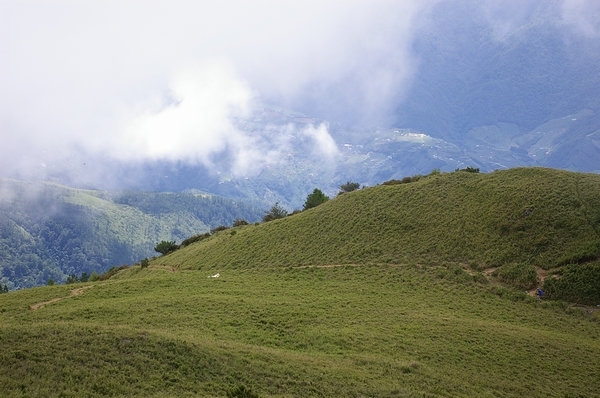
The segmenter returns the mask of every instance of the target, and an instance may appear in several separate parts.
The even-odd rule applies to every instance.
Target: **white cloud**
[[[143,110],[141,114],[128,119],[126,126],[109,140],[102,143],[108,146],[108,152],[124,160],[131,159],[161,159],[208,163],[211,154],[221,152],[229,145],[235,145],[242,139],[241,134],[231,123],[233,117],[247,117],[249,113],[249,103],[253,96],[251,88],[235,74],[232,66],[225,62],[211,61],[199,67],[190,68],[176,74],[170,86],[172,101],[159,110]]]
[[[589,38],[596,38],[600,37],[600,3],[596,0],[562,0],[562,22],[567,24],[575,28],[577,32]]]
[[[316,127],[310,125],[300,132],[303,135],[309,137],[314,141],[315,147],[315,152],[319,154],[322,160],[326,161],[335,159],[339,154],[338,148],[335,142],[328,132],[328,127],[322,123]]]
[[[85,1],[0,1],[0,155],[6,164],[14,164],[19,157],[63,158],[72,154],[73,148],[106,153],[121,159],[163,159],[210,162],[210,156],[227,148],[240,157],[235,163],[237,171],[250,166],[253,153],[264,153],[264,139],[252,139],[233,129],[229,117],[235,113],[244,113],[251,98],[259,93],[263,99],[295,106],[310,102],[320,109],[337,106],[367,117],[380,117],[390,99],[402,92],[414,66],[410,48],[412,19],[430,2],[404,1],[312,1],[292,2],[270,1]]]
[[[23,168],[23,156],[52,167],[54,159],[75,159],[84,152],[108,154],[122,160],[182,160],[210,165],[211,157],[224,151],[233,156],[231,167],[237,173],[255,173],[263,166],[279,161],[287,144],[284,128],[249,136],[235,128],[230,117],[244,115],[253,97],[293,108],[310,108],[334,116],[345,115],[375,123],[384,121],[406,92],[419,62],[411,50],[418,22],[438,0],[316,0],[294,1],[265,0],[181,1],[111,1],[41,0],[19,1],[0,0],[0,167]],[[522,24],[539,2],[533,0],[505,2],[485,0],[489,21],[500,34]],[[564,20],[589,36],[598,35],[598,6],[595,0],[562,0]],[[323,125],[306,132],[329,154],[334,153],[333,141]]]

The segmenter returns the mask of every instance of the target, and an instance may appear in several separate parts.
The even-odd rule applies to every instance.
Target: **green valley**
[[[235,218],[245,218],[251,221],[260,219],[264,211],[257,207],[217,196],[192,192],[184,193],[126,191],[102,191],[77,189],[47,182],[27,182],[3,179],[0,183],[0,283],[6,284],[12,289],[44,284],[50,279],[63,283],[68,275],[106,271],[109,267],[124,264],[132,264],[155,254],[153,249],[156,243],[162,240],[173,240],[180,241],[191,235],[209,230],[220,225],[229,225]]]

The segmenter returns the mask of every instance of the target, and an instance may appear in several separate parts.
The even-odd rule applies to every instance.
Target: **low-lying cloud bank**
[[[237,157],[232,163],[233,171],[252,174],[263,165],[276,161],[282,139],[273,139],[273,128],[266,134],[245,134],[232,121],[250,117],[251,103],[261,101],[296,106],[308,98],[321,98],[326,102],[331,88],[343,91],[347,106],[368,116],[376,113],[398,92],[397,87],[409,76],[412,65],[408,48],[411,19],[424,7],[418,2],[344,2],[340,1],[288,2],[261,1],[187,2],[32,2],[27,4],[3,1],[0,5],[0,107],[1,161],[3,168],[21,170],[27,165],[41,166],[70,158],[102,155],[121,161],[168,160],[210,166],[212,157],[226,154]],[[301,133],[314,138],[321,151],[332,154],[332,140],[324,126],[314,126]],[[287,127],[280,134],[290,134]]]
[[[27,175],[26,169],[62,166],[66,169],[83,166],[87,159],[102,158],[122,162],[168,161],[202,165],[211,170],[217,157],[229,157],[230,171],[240,175],[254,175],[265,167],[283,161],[292,136],[302,136],[314,142],[314,151],[326,159],[335,159],[338,150],[324,123],[301,128],[290,125],[267,126],[263,131],[245,131],[240,121],[252,118],[253,107],[260,102],[275,103],[294,109],[309,109],[327,118],[345,117],[353,122],[385,123],[405,96],[421,60],[413,52],[412,43],[433,8],[442,3],[451,6],[465,1],[308,1],[299,2],[261,1],[231,1],[214,2],[162,1],[92,2],[0,1],[0,166],[5,174]],[[562,0],[557,7],[557,24],[564,24],[585,37],[597,37],[600,31],[597,17],[600,7],[593,0]],[[533,1],[472,3],[487,10],[488,22],[501,37],[521,24],[544,3]]]

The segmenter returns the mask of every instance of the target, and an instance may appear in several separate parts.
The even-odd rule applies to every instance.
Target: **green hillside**
[[[155,254],[153,248],[160,240],[171,240],[180,241],[190,236],[223,224],[229,225],[235,218],[260,219],[263,210],[217,196],[188,193],[114,192],[76,189],[51,183],[8,180],[0,180],[0,283],[12,289],[45,284],[49,278],[61,283],[71,274],[102,272],[115,265],[132,264]]]
[[[429,176],[408,184],[384,185],[344,194],[314,209],[273,222],[239,229],[234,234],[226,231],[206,241],[161,258],[160,263],[185,269],[226,269],[269,266],[333,265],[367,263],[412,264],[442,264],[448,262],[465,264],[476,270],[511,263],[522,263],[549,269],[562,265],[597,259],[600,252],[600,176],[539,168],[523,168],[484,174],[459,172]]]
[[[597,373],[600,368],[600,312],[594,307],[534,297],[515,287],[531,269],[551,282],[547,288],[554,296],[570,292],[593,298],[599,274],[598,243],[600,176],[541,169],[517,169],[487,174],[460,172],[425,177],[416,182],[374,187],[342,195],[315,208],[274,221],[228,229],[151,261],[147,269],[136,266],[123,270],[110,279],[92,283],[39,287],[0,295],[0,395],[9,397],[38,396],[240,397],[236,389],[243,385],[261,397],[600,397]]]

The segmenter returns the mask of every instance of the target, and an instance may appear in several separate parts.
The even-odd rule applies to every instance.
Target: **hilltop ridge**
[[[562,265],[597,259],[600,252],[600,176],[541,168],[518,168],[486,174],[459,172],[431,175],[413,183],[379,186],[341,195],[313,209],[272,222],[223,232],[209,239],[161,258],[159,262],[182,268],[201,269],[219,269],[273,265],[284,266],[366,263],[430,263],[451,262],[464,263],[478,269],[497,266],[507,263],[526,263],[547,269]]]

